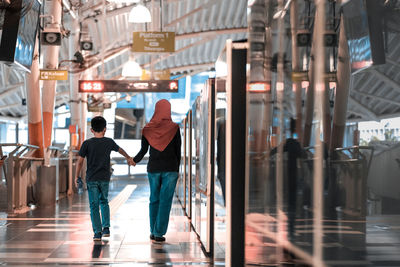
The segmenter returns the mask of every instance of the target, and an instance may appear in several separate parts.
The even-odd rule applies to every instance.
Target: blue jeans
[[[149,206],[150,214],[150,227],[151,233],[155,236],[162,237],[167,231],[169,221],[169,217],[174,193],[178,177],[178,172],[164,172],[150,173],[149,171],[148,175],[150,186],[150,202]]]
[[[88,193],[90,208],[90,213],[93,231],[95,233],[103,232],[101,228],[110,227],[110,213],[108,201],[109,181],[88,181],[87,184]],[[100,219],[99,206],[101,210],[101,217]]]

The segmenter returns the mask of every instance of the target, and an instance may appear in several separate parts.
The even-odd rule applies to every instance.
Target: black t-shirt
[[[80,149],[79,154],[82,157],[87,157],[87,162],[86,181],[109,181],[111,176],[110,167],[110,155],[111,151],[118,151],[119,147],[112,138],[105,137],[99,138],[94,137],[85,141],[84,141]]]
[[[168,145],[164,150],[165,151],[160,151],[150,146],[150,153],[147,169],[148,172],[178,172],[180,163],[181,155],[181,141],[180,130],[178,129],[174,137]],[[148,150],[149,144],[148,140],[142,135],[141,148],[138,154],[133,158],[136,163],[140,162]]]

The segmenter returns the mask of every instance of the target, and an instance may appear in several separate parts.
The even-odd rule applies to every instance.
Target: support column
[[[331,124],[332,120],[331,119],[330,104],[329,93],[330,89],[329,86],[329,82],[325,82],[325,90],[323,96],[324,101],[323,104],[323,119],[322,117],[323,123],[323,137],[324,143],[328,146],[326,147],[327,149],[331,141],[331,128],[332,130]]]
[[[298,19],[298,5],[297,1],[292,1],[290,9],[291,32],[292,38],[292,68],[295,73],[301,71],[299,61],[299,49],[296,42]],[[302,123],[302,90],[301,81],[297,80],[293,82],[293,91],[295,95],[296,111],[296,129],[295,131],[301,143],[303,134]]]
[[[78,128],[80,128],[80,119],[81,115],[80,110],[80,95],[78,91],[78,83],[80,75],[79,73],[77,74],[70,74],[69,80],[70,84],[70,104],[69,102],[71,117],[71,125],[75,125]],[[71,20],[71,34],[69,38],[69,57],[71,60],[74,56],[75,52],[79,50],[79,33],[80,35],[79,20]]]
[[[345,133],[346,117],[347,110],[350,85],[350,81],[351,73],[349,55],[347,40],[345,33],[345,29],[343,20],[342,16],[341,21],[339,39],[338,57],[337,78],[337,84],[335,98],[335,102],[333,116],[333,122],[332,137],[330,145],[330,149],[332,150],[343,145],[344,131]]]
[[[38,44],[38,40],[36,37],[35,49],[31,69],[31,73],[26,75],[27,99],[28,126],[28,143],[34,145],[39,146],[40,149],[32,156],[43,157],[43,135],[41,102],[39,82],[39,59]]]
[[[309,85],[307,89],[306,90],[306,108],[305,112],[304,131],[303,137],[302,142],[303,140],[303,146],[306,147],[310,145],[311,136],[312,128],[312,124],[314,112],[314,79],[314,60],[312,54],[313,56],[313,48],[312,46],[311,52],[311,56],[309,71]]]
[[[55,103],[56,85],[56,81],[43,81],[43,92],[42,96],[43,112],[44,141],[44,147],[46,148],[51,145],[53,122],[53,115]],[[58,69],[59,46],[47,46],[45,51],[44,64],[45,69]],[[52,0],[50,7],[49,14],[53,16],[54,26],[59,27],[61,20],[62,7],[61,6],[61,1],[57,0]],[[45,159],[49,159],[49,154],[45,151]]]

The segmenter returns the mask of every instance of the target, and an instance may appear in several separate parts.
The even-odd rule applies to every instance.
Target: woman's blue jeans
[[[152,235],[160,237],[166,234],[168,226],[169,221],[169,217],[174,193],[178,177],[178,172],[164,172],[150,173],[149,171],[148,175],[150,186],[150,202],[149,206],[150,214],[150,230]]]
[[[110,213],[108,201],[109,181],[88,181],[87,184],[88,193],[90,208],[90,213],[93,231],[95,233],[103,232],[101,228],[110,227]],[[101,211],[101,217],[100,219],[99,206]]]

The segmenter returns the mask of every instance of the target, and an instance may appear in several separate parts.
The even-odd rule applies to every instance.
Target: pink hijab
[[[160,151],[164,151],[164,150],[172,140],[176,133],[179,128],[178,124],[172,122],[171,115],[171,105],[169,101],[165,99],[157,101],[155,108],[154,114],[149,123],[145,125],[142,132],[143,136],[147,139],[150,145],[154,148]]]

